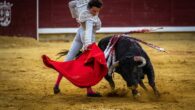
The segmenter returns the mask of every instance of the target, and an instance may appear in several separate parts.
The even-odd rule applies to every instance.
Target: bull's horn
[[[115,67],[119,66],[119,61],[115,61],[117,62],[114,62],[112,66]]]
[[[141,61],[143,63],[137,66],[139,67],[142,67],[146,65],[146,59],[144,57],[140,56],[135,56],[140,58],[137,59],[140,59],[135,61]]]
[[[114,62],[110,68],[109,67],[108,75],[111,76],[113,71],[115,67],[119,66],[119,61],[115,61],[117,62]]]

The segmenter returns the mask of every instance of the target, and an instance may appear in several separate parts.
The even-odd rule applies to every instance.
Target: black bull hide
[[[137,90],[138,85],[139,85],[146,90],[148,90],[147,89],[142,80],[143,80],[145,75],[147,76],[149,83],[149,84],[152,88],[156,96],[159,96],[159,93],[155,85],[155,76],[153,67],[151,62],[150,59],[147,54],[138,43],[129,37],[123,36],[119,38],[119,39],[115,46],[115,48],[116,60],[119,61],[119,67],[118,65],[115,69],[115,72],[119,73],[126,82],[128,87],[132,90],[133,97],[134,96],[138,96],[139,94],[139,92]],[[111,38],[112,37],[108,37],[101,39],[98,44],[99,47],[104,51],[106,48]],[[140,62],[134,61],[134,56],[140,56],[144,57],[146,61],[146,65],[142,67],[138,67],[138,66]],[[116,88],[115,87],[114,80],[113,82],[112,76],[109,76],[108,73],[105,77],[105,78],[109,83],[112,89]]]

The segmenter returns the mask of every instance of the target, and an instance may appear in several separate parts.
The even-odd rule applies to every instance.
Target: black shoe
[[[55,86],[53,89],[55,95],[56,94],[60,93],[60,91],[59,87]]]
[[[90,97],[101,97],[103,96],[99,93],[88,93],[87,96]]]

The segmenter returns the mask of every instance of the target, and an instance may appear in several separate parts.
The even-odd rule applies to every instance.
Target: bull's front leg
[[[149,91],[148,90],[142,80],[142,78],[139,82],[139,84],[145,91]]]
[[[149,82],[149,84],[152,88],[154,92],[155,96],[160,97],[160,94],[155,84],[155,82]]]
[[[109,83],[110,86],[112,91],[115,89],[115,84],[112,78],[112,76],[106,75],[105,78]]]
[[[154,92],[154,94],[158,97],[160,97],[160,94],[156,86],[155,81],[155,76],[153,67],[151,63],[150,62],[146,68],[145,66],[145,70],[144,70],[147,75],[149,83],[149,84],[152,88]]]
[[[160,94],[157,88],[155,82],[155,78],[154,80],[155,76],[154,78],[154,73],[150,74],[147,74],[148,80],[149,80],[149,84],[152,88],[154,92],[155,96],[160,97]]]

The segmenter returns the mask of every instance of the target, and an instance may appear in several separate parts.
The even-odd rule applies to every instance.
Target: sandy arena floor
[[[139,91],[141,92],[141,96],[138,100],[134,100],[123,79],[117,74],[115,74],[116,91],[117,95],[114,97],[109,97],[106,95],[110,92],[110,88],[108,84],[104,79],[97,85],[93,87],[95,91],[97,91],[104,95],[100,98],[87,98],[85,89],[81,89],[74,86],[64,78],[60,86],[61,90],[61,94],[53,95],[53,86],[57,76],[57,72],[44,66],[41,59],[41,55],[46,54],[53,59],[57,58],[56,54],[63,49],[69,49],[71,42],[37,42],[36,40],[28,38],[20,38],[0,37],[0,110],[195,110],[195,38],[194,34],[187,34],[183,33],[178,35],[170,34],[158,34],[157,36],[151,35],[146,35],[146,37],[140,36],[140,38],[152,43],[158,45],[167,49],[168,54],[159,52],[148,47],[143,46],[148,53],[153,63],[156,74],[156,83],[161,94],[161,98],[156,98],[147,83],[147,80],[143,80],[149,89],[149,92],[145,92],[142,88],[139,87]],[[62,57],[59,61],[63,61]]]

